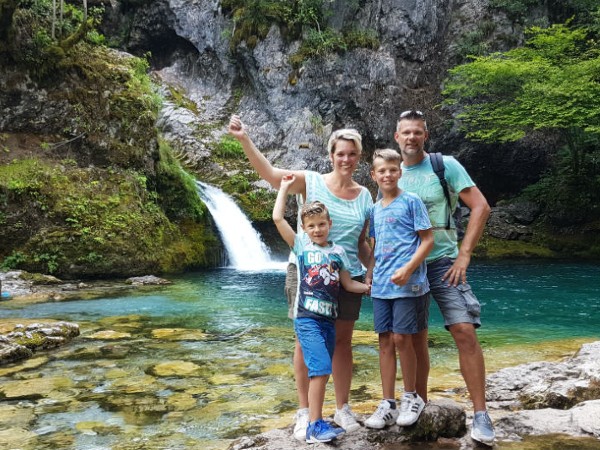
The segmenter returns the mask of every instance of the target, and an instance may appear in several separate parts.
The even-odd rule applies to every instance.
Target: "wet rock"
[[[11,400],[25,399],[32,400],[43,398],[47,396],[54,390],[60,390],[71,386],[72,382],[68,379],[64,377],[44,377],[24,380],[7,381],[0,386],[0,398]]]
[[[345,450],[360,450],[378,448],[382,445],[388,445],[421,441],[433,441],[443,437],[447,442],[453,438],[460,438],[466,433],[465,415],[463,407],[451,400],[441,399],[428,402],[417,423],[409,427],[400,427],[396,425],[380,430],[374,430],[362,427],[357,431],[349,435],[345,435],[337,441],[334,447]],[[265,450],[294,449],[301,449],[306,448],[306,444],[295,440],[291,435],[291,427],[269,431],[256,436],[245,436],[232,443],[228,450],[256,449]],[[358,415],[359,421],[364,421],[365,417]]]
[[[147,369],[146,373],[159,377],[169,377],[173,376],[184,377],[191,377],[200,375],[202,369],[203,368],[191,362],[177,360],[179,361],[170,361],[154,365]]]
[[[505,368],[496,373],[489,376],[487,380],[487,399],[502,407],[534,409],[550,408],[567,409],[582,401],[600,397],[600,341],[583,345],[578,353],[572,357],[560,362],[535,362],[514,367]]]
[[[30,273],[25,271],[18,270],[6,272],[0,272],[0,281],[2,285],[2,292],[8,295],[8,301],[32,302],[63,301],[72,299],[91,298],[100,298],[136,288],[142,288],[148,286],[172,284],[170,281],[153,276],[137,277],[131,278],[126,281],[118,280],[99,280],[83,282],[77,281],[65,282],[55,277],[49,275]]]
[[[0,404],[0,428],[4,429],[10,427],[10,426],[15,427],[27,428],[35,421],[35,417],[33,413],[33,409],[14,405]]]
[[[172,284],[172,282],[152,275],[137,277],[132,277],[127,279],[125,283],[137,286],[144,285],[167,285]]]
[[[112,330],[102,330],[90,335],[85,337],[90,339],[109,340],[115,340],[131,338],[131,334],[126,332],[120,332]]]
[[[67,322],[54,322],[52,323],[32,323],[28,325],[18,324],[11,331],[0,336],[0,365],[20,360],[29,358],[33,355],[35,351],[55,348],[68,342],[80,333],[78,324]]]
[[[17,365],[7,366],[0,368],[0,376],[8,376],[21,371],[35,369],[47,363],[49,359],[45,356],[38,357],[32,358],[22,362]]]
[[[166,328],[164,329],[156,329],[152,330],[152,337],[159,339],[177,341],[194,341],[205,340],[207,337],[206,333],[199,330],[188,329],[178,328]]]
[[[37,435],[34,433],[25,429],[17,427],[9,428],[8,429],[0,430],[0,448],[9,449],[20,449],[27,445],[30,445],[35,442]]]
[[[568,410],[558,410],[549,408],[534,410],[521,411],[502,418],[495,423],[500,438],[509,437],[516,435],[520,436],[537,435],[546,435],[559,433],[574,436],[592,436],[600,439],[600,399],[584,402]]]
[[[24,346],[15,343],[7,342],[0,340],[0,364],[6,364],[24,359],[30,358],[34,354],[31,350]]]
[[[486,233],[491,236],[499,239],[510,240],[515,240],[530,241],[533,235],[533,231],[531,227],[518,222],[516,218],[505,208],[501,207],[493,207],[486,226]]]

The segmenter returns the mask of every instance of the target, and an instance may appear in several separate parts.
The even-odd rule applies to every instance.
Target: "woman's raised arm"
[[[305,197],[306,189],[305,176],[303,171],[295,171],[277,168],[272,165],[267,159],[256,147],[248,135],[246,129],[239,116],[233,115],[230,120],[228,130],[231,135],[239,141],[250,163],[258,173],[261,178],[270,183],[272,187],[278,189],[283,176],[293,174],[295,177],[295,182],[290,188],[289,194],[301,194]]]

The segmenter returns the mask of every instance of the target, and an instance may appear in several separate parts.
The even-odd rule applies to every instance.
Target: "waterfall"
[[[242,212],[233,199],[218,188],[196,180],[200,197],[206,205],[210,212],[217,227],[226,250],[228,262],[230,267],[241,270],[282,269],[282,263],[272,260],[268,249],[261,239],[260,235],[252,226],[246,215]]]

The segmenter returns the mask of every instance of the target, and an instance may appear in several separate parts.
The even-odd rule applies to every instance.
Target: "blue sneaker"
[[[330,424],[322,419],[317,419],[319,420],[309,423],[306,433],[306,443],[312,443],[329,442],[335,439],[339,436],[344,433],[344,430],[341,428],[332,427]]]
[[[471,433],[471,438],[476,441],[480,442],[489,446],[493,445],[495,437],[494,429],[490,418],[487,411],[479,411],[474,414]]]

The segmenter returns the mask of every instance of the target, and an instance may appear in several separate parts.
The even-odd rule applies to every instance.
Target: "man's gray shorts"
[[[453,264],[452,258],[442,258],[427,264],[427,274],[430,286],[430,293],[438,305],[444,318],[446,328],[457,323],[471,323],[477,328],[481,326],[480,315],[480,304],[468,283],[462,284],[455,286],[448,285],[448,281],[442,281],[442,277]]]

